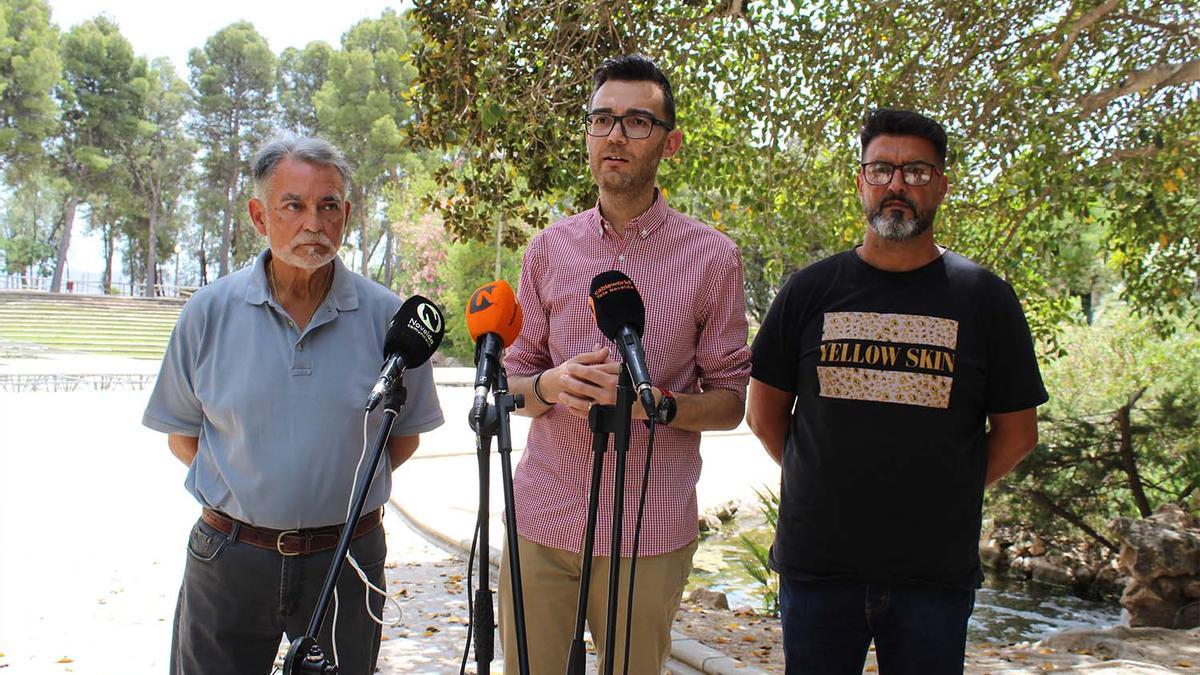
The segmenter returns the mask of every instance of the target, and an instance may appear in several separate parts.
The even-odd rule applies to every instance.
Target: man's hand
[[[607,346],[598,346],[595,350],[577,355],[546,373],[540,381],[542,394],[550,401],[556,401],[568,407],[571,413],[586,420],[590,409],[593,404],[612,405],[616,403],[616,389],[619,377],[620,363],[608,362],[609,350]]]

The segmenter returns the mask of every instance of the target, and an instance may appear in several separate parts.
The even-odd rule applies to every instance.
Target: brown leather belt
[[[240,541],[258,547],[275,551],[284,556],[296,556],[336,549],[340,539],[343,525],[306,529],[278,530],[256,527],[234,519],[217,511],[206,508],[202,512],[202,520],[220,532],[230,537],[232,542]],[[382,509],[378,509],[359,518],[352,536],[355,539],[369,533],[382,524]]]

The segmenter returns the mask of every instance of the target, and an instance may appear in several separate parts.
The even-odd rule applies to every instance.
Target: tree
[[[56,92],[62,112],[61,134],[54,140],[53,161],[57,172],[68,184],[58,235],[55,266],[51,282],[51,292],[59,292],[77,206],[97,190],[113,164],[121,139],[136,133],[142,93],[133,82],[144,74],[145,62],[135,58],[131,47],[112,20],[102,16],[74,26],[66,35],[62,47],[63,79]]]
[[[283,129],[303,135],[313,135],[320,132],[320,126],[313,100],[316,93],[320,91],[326,81],[331,57],[335,50],[325,42],[313,41],[301,49],[289,47],[280,54],[277,75],[276,93],[279,109],[279,122]]]
[[[124,142],[123,148],[131,185],[139,195],[144,205],[147,225],[144,295],[154,297],[157,252],[156,236],[165,201],[174,201],[170,194],[182,191],[189,174],[197,145],[185,134],[184,122],[191,105],[190,92],[186,83],[176,76],[173,65],[167,59],[157,59],[151,64],[146,76],[138,84],[145,92],[137,133]]]
[[[422,92],[416,136],[424,146],[457,149],[459,162],[438,175],[453,196],[439,203],[449,229],[460,237],[486,238],[499,214],[541,227],[547,220],[541,202],[573,209],[588,205],[592,195],[578,119],[589,90],[589,75],[602,56],[641,51],[662,63],[675,85],[685,145],[679,159],[664,164],[659,178],[674,202],[729,233],[746,254],[751,310],[760,313],[784,273],[860,239],[863,225],[852,187],[857,158],[856,139],[863,112],[877,106],[918,108],[945,122],[955,155],[949,167],[953,188],[940,217],[940,241],[1003,274],[1026,300],[1037,332],[1047,334],[1067,316],[1075,300],[1057,279],[1078,275],[1079,257],[1058,255],[1063,248],[1082,249],[1081,235],[1099,207],[1118,215],[1101,224],[1111,245],[1099,252],[1125,281],[1124,294],[1140,312],[1197,305],[1195,286],[1200,257],[1195,227],[1200,170],[1195,160],[1200,70],[1193,43],[1198,20],[1194,3],[1098,1],[963,3],[945,0],[868,3],[762,3],[719,0],[572,4],[549,0],[511,0],[495,3],[418,1],[414,14],[427,38],[419,59]],[[1162,284],[1169,272],[1184,281]]]
[[[384,181],[396,181],[406,149],[406,129],[412,118],[413,83],[418,72],[411,62],[420,39],[407,20],[392,10],[387,10],[377,19],[365,19],[352,26],[343,38],[342,49],[330,56],[329,75],[321,89],[313,98],[321,127],[346,155],[354,170],[351,190],[352,222],[357,221],[361,258],[360,273],[370,276],[369,264],[379,237],[371,237],[371,223],[377,217],[375,203]]]
[[[202,49],[192,49],[189,55],[190,79],[194,92],[197,112],[194,130],[205,153],[202,164],[207,188],[220,191],[222,198],[218,275],[223,276],[231,270],[231,248],[235,263],[250,257],[251,253],[236,247],[240,220],[244,219],[238,205],[244,194],[247,159],[258,141],[268,133],[273,109],[272,93],[275,87],[275,57],[264,39],[249,22],[232,23],[209,38]]]
[[[50,8],[44,0],[0,0],[0,159],[4,159],[6,175],[12,169],[25,170],[29,164],[43,159],[45,141],[52,136],[58,125],[58,108],[51,93],[61,80],[60,33],[50,21]]]
[[[1149,320],[1131,316],[1125,306],[1107,306],[1094,327],[1070,327],[1063,334],[1064,355],[1046,366],[1044,376],[1052,399],[1041,411],[1039,447],[991,492],[989,510],[998,520],[1031,526],[1041,533],[1064,533],[1087,537],[1117,553],[1115,538],[1108,534],[1108,524],[1115,516],[1148,517],[1161,503],[1184,503],[1200,486],[1200,334],[1180,329],[1165,337],[1157,336]]]

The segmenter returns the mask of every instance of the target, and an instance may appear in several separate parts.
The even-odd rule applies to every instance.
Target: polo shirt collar
[[[339,256],[335,256],[333,260],[334,276],[328,299],[338,311],[347,311],[356,310],[359,306],[358,294],[351,271],[346,267]],[[253,264],[245,295],[245,301],[250,304],[259,305],[269,302],[271,295],[265,264],[270,260],[271,253],[269,248],[258,255]]]
[[[661,190],[655,187],[655,198],[651,206],[643,213],[629,221],[624,228],[626,233],[636,232],[643,240],[665,223],[668,211],[666,199]],[[611,230],[611,225],[602,217],[600,210],[599,198],[591,211],[593,220],[593,224],[598,234],[603,238],[606,228]]]

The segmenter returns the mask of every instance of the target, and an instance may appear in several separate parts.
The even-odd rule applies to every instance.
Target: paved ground
[[[185,470],[166,450],[164,436],[139,426],[147,391],[0,392],[0,553],[0,668],[15,674],[84,673],[91,675],[157,675],[165,672],[173,609],[184,560],[184,541],[198,508],[182,487]],[[430,545],[392,514],[388,515],[391,590],[405,606],[401,626],[386,629],[380,670],[391,673],[456,673],[465,635],[465,565],[456,557]],[[477,475],[473,436],[464,422],[472,391],[462,386],[440,386],[447,425],[425,437],[416,457],[396,473],[395,499],[408,510],[454,539],[470,539],[477,499]],[[706,440],[701,504],[720,502],[772,479],[773,467],[745,432]],[[499,548],[503,538],[499,462],[493,451],[492,546]],[[514,446],[523,449],[528,420],[515,419]],[[438,379],[462,380],[464,373],[446,370]],[[105,372],[122,372],[121,363],[104,362]],[[136,362],[127,372],[145,372],[146,362]],[[24,362],[23,372],[44,371]],[[0,371],[15,367],[1,362]]]

